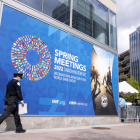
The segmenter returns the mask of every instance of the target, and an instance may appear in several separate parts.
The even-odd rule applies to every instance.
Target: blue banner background
[[[45,23],[27,15],[9,7],[5,5],[3,7],[2,19],[0,29],[0,113],[4,112],[4,100],[6,84],[12,79],[14,72],[17,72],[13,65],[11,61],[11,48],[14,42],[20,37],[26,35],[30,35],[35,36],[41,39],[47,46],[51,54],[52,60],[51,68],[47,76],[42,79],[38,81],[30,81],[24,78],[21,81],[21,85],[24,102],[28,104],[28,113],[25,115],[95,115],[92,101],[90,80],[91,60],[93,45],[87,42],[72,35],[52,26]],[[86,77],[78,75],[78,77],[85,78],[86,82],[77,79],[75,83],[54,79],[54,72],[58,72],[70,75],[71,76],[76,76],[75,74],[71,74],[66,72],[62,72],[54,69],[54,62],[55,48],[62,51],[73,55],[78,56],[78,63],[81,64],[86,65]],[[117,56],[112,54],[114,57],[112,74],[113,92],[114,99],[117,111],[118,111],[118,84],[117,80],[118,76],[116,73],[118,72],[117,67]],[[38,57],[34,57],[34,54],[29,54],[28,59],[31,62],[38,61]],[[87,106],[81,105],[70,105],[68,101],[75,101],[78,103],[87,103]],[[56,103],[52,103],[52,99],[56,101]]]

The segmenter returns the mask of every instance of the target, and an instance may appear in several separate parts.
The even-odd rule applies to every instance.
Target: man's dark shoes
[[[15,131],[17,132],[15,133],[25,133],[27,131],[23,129],[19,129]]]

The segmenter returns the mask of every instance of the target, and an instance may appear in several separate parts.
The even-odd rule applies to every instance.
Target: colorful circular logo
[[[40,80],[46,76],[47,76],[51,67],[51,55],[46,44],[39,38],[34,36],[29,35],[25,35],[17,39],[16,42],[13,43],[13,46],[11,50],[11,58],[13,65],[15,68],[19,73],[23,73],[24,78],[25,78],[32,81],[36,81]],[[27,53],[31,52],[29,51],[34,51],[36,52],[38,56],[38,60],[37,64],[30,64],[28,59],[27,58]],[[35,57],[31,56],[32,59],[35,59],[33,58]]]

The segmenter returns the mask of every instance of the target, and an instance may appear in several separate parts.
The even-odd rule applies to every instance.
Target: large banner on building
[[[9,7],[4,4],[3,9],[2,18],[0,28],[0,113],[2,113],[4,109],[4,97],[7,83],[11,80],[14,72],[19,72],[23,73],[23,78],[21,81],[21,87],[24,100],[28,107],[28,111],[27,115],[87,115],[85,116],[94,115],[118,115],[118,79],[117,56],[98,47],[59,29],[45,23],[27,15]]]

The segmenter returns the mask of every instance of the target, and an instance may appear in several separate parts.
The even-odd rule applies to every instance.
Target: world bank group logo
[[[25,35],[17,39],[13,44],[11,51],[11,60],[15,68],[19,73],[23,73],[24,78],[25,78],[32,81],[36,81],[40,80],[46,76],[47,76],[51,67],[51,63],[52,59],[51,60],[51,55],[46,44],[39,38],[34,36],[29,35]]]
[[[103,108],[107,107],[108,103],[108,101],[107,96],[103,95],[101,98],[101,103],[102,107],[105,107]]]

